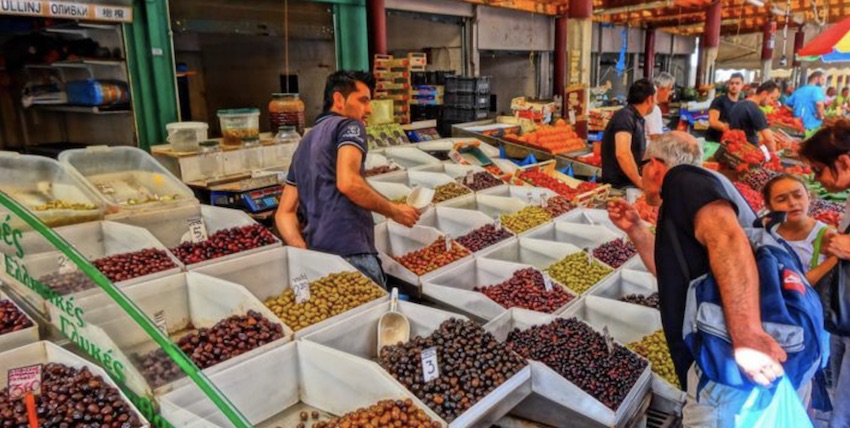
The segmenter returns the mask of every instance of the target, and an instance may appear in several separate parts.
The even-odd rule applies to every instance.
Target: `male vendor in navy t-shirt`
[[[276,225],[287,245],[324,252],[341,256],[363,273],[385,287],[386,281],[374,243],[374,224],[371,212],[376,212],[410,228],[418,221],[419,213],[410,205],[393,203],[375,191],[363,177],[365,156],[368,151],[364,121],[366,116],[371,113],[371,94],[374,89],[374,79],[369,72],[338,71],[328,77],[325,88],[323,113],[317,120],[313,128],[305,135],[293,157],[278,210],[275,216]],[[299,212],[307,223],[302,235],[298,218]]]

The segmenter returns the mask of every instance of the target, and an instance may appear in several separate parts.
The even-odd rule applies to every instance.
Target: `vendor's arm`
[[[784,372],[781,365],[787,357],[783,349],[762,329],[759,300],[759,278],[755,260],[748,238],[738,222],[737,215],[730,202],[726,200],[717,200],[702,207],[697,213],[694,220],[696,239],[707,248],[711,271],[714,275],[720,292],[726,325],[734,348],[736,361],[741,369],[755,382],[764,385],[768,385]]]
[[[370,186],[360,172],[363,155],[363,150],[355,145],[347,144],[341,146],[338,151],[337,162],[337,189],[355,204],[363,208],[383,215],[407,227],[411,227],[418,221],[419,215],[414,208],[406,204],[396,204],[386,199]]]
[[[825,117],[825,102],[821,101],[816,103],[817,114],[816,117],[822,121]]]
[[[289,246],[306,249],[307,245],[301,233],[297,215],[297,209],[299,203],[297,189],[293,184],[285,184],[278,208],[275,214],[275,224],[285,243]]]
[[[608,207],[609,218],[615,225],[626,233],[638,252],[641,259],[649,272],[656,276],[655,253],[655,236],[646,224],[642,221],[638,212],[633,206],[624,200],[619,198],[609,202]]]
[[[727,123],[720,121],[720,111],[716,109],[709,109],[709,126],[713,129],[721,132],[725,132],[729,129],[729,125]]]
[[[624,173],[632,182],[636,187],[641,188],[642,182],[636,161],[634,158],[631,148],[632,140],[632,136],[629,132],[620,131],[615,134],[616,156],[617,161],[621,169]]]
[[[760,139],[761,143],[765,145],[771,153],[776,152],[776,144],[774,134],[771,129],[767,128],[760,132]]]
[[[765,114],[760,111],[755,111],[751,113],[752,120],[752,124],[756,131],[757,131],[760,138],[760,143],[765,145],[771,153],[776,151],[776,145],[773,133],[768,122]]]

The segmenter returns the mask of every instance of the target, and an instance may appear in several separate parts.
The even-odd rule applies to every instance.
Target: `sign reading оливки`
[[[72,19],[95,21],[122,22],[130,23],[133,19],[133,12],[131,7],[116,6],[87,3],[74,3],[62,1],[18,0],[0,0],[0,15],[8,15],[29,16]]]

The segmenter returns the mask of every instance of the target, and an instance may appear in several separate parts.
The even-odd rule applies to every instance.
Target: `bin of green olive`
[[[399,204],[403,203],[407,203],[407,196],[402,196],[389,200],[394,203],[399,203]]]
[[[591,261],[587,253],[583,252],[577,252],[566,257],[548,267],[547,271],[552,278],[569,288],[577,294],[582,294],[611,273],[612,269],[595,260]]]
[[[56,200],[52,200],[40,205],[33,206],[31,210],[41,212],[41,211],[60,210],[66,210],[85,211],[98,209],[94,204],[67,201],[65,200],[58,199]]]
[[[652,371],[659,375],[669,383],[677,388],[681,388],[669,350],[667,341],[663,330],[658,330],[652,334],[647,336],[636,342],[631,343],[627,345],[629,349],[649,360],[652,365]]]
[[[526,231],[550,221],[551,217],[543,208],[536,206],[529,206],[513,214],[503,214],[500,216],[501,224],[516,234],[519,234]]]
[[[437,203],[443,202],[457,197],[472,193],[471,190],[456,183],[453,182],[438,186],[435,190],[435,193],[432,202]]]
[[[280,296],[268,298],[264,303],[280,320],[295,332],[384,296],[385,292],[359,272],[343,272],[331,274],[310,283],[309,290],[310,298],[302,303],[297,303],[294,290],[290,288],[283,292]]]

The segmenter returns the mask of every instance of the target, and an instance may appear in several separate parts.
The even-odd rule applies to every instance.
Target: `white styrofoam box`
[[[466,262],[424,282],[422,286],[423,294],[464,314],[482,320],[489,321],[509,310],[480,292],[473,289],[481,287],[495,285],[510,279],[516,271],[534,267],[526,264],[513,263],[492,259],[478,258]],[[577,296],[573,292],[556,281],[552,280],[553,287],[560,287],[574,298],[563,306],[553,312],[558,314],[576,300]]]
[[[389,159],[391,159],[397,164],[409,169],[418,166],[429,164],[441,164],[440,160],[422,151],[415,147],[405,146],[400,147],[388,147],[384,149],[383,155]]]
[[[627,295],[635,294],[647,296],[658,292],[657,279],[651,273],[627,269],[622,269],[601,282],[598,287],[587,294],[619,301]]]
[[[319,252],[291,247],[280,247],[261,253],[232,259],[192,271],[244,286],[255,297],[262,302],[269,298],[279,296],[292,287],[291,280],[305,274],[309,281],[314,281],[334,273],[357,271],[341,257]],[[388,300],[388,294],[383,297],[372,301],[296,332],[295,338],[302,337],[310,332],[340,321],[370,307],[382,304]],[[381,288],[375,283],[375,288]]]
[[[576,317],[586,322],[600,332],[606,325],[612,338],[623,344],[636,342],[649,335],[663,329],[660,312],[654,309],[628,303],[610,300],[603,297],[588,295],[581,302],[568,308],[563,312],[562,317]],[[664,410],[677,413],[681,412],[685,399],[685,392],[672,385],[653,372],[651,385],[655,395],[661,399]]]
[[[650,388],[651,371],[648,365],[616,411],[611,409],[543,363],[530,360],[532,371],[532,394],[511,412],[521,417],[549,425],[561,427],[619,427],[633,418],[639,412],[641,401]],[[514,308],[491,321],[484,327],[503,343],[513,329],[525,330],[533,326],[547,324],[558,318],[570,318],[574,315],[562,315],[558,316]],[[587,298],[582,298],[575,306],[579,305]],[[587,323],[598,331],[593,324]]]
[[[503,214],[513,214],[528,206],[528,204],[519,199],[510,197],[487,195],[479,193],[472,198],[458,198],[439,204],[442,206],[483,212],[487,216],[494,219]]]
[[[624,232],[617,228],[610,219],[607,211],[600,209],[579,208],[571,211],[558,218],[558,222],[578,223],[579,224],[604,226],[619,236],[624,236]]]
[[[425,151],[448,151],[454,148],[457,143],[468,143],[473,142],[477,143],[477,147],[488,157],[498,157],[500,153],[498,148],[485,143],[475,138],[444,138],[436,140],[417,143],[414,145]]]
[[[300,341],[287,344],[255,358],[249,364],[241,363],[210,376],[210,380],[253,426],[278,426],[293,427],[300,423],[299,413],[305,406],[337,416],[371,405],[381,400],[410,398],[434,420],[440,419],[376,364],[312,343]],[[233,427],[198,388],[188,385],[161,397],[163,416],[176,426]]]
[[[204,370],[205,374],[211,374],[291,341],[294,333],[247,290],[240,285],[198,273],[189,272],[174,275],[127,287],[123,291],[134,304],[151,319],[163,318],[169,334],[176,343],[179,337],[195,329],[209,327],[220,321],[235,315],[243,315],[253,309],[274,324],[281,325],[283,338],[237,356]],[[75,330],[102,349],[114,349],[113,361],[120,361],[124,366],[127,387],[139,394],[148,394],[152,391],[134,362],[140,357],[158,348],[151,338],[129,318],[128,314],[122,309],[105,292],[77,300],[74,304],[85,312],[86,326],[74,326]],[[50,307],[51,321],[58,328],[68,328],[61,309]],[[187,377],[156,388],[154,392],[161,394],[187,382]]]
[[[429,164],[416,167],[409,169],[412,171],[416,171],[438,173],[444,174],[456,179],[466,176],[467,173],[475,173],[485,171],[482,167],[477,166],[450,164],[443,163],[439,164]]]
[[[18,305],[0,290],[0,301],[7,300],[11,302],[30,322],[32,326],[16,331],[10,332],[0,335],[0,352],[4,352],[39,341],[39,335],[38,326],[34,320]]]
[[[382,154],[378,153],[373,153],[371,150],[367,155],[364,163],[364,167],[367,171],[370,169],[385,166],[393,165],[400,169],[386,173],[384,174],[388,174],[395,173],[406,170],[403,166],[399,165],[392,161]]]
[[[479,228],[483,227],[489,224],[493,224],[494,220],[481,212],[441,206],[436,206],[428,209],[420,218],[417,224],[421,226],[425,226],[434,228],[456,239],[464,236]],[[515,239],[511,237],[481,250],[479,252],[502,246]],[[516,236],[506,229],[512,235]]]
[[[111,211],[138,211],[162,208],[168,206],[199,203],[189,188],[145,151],[134,147],[123,147],[91,146],[86,148],[65,150],[59,154],[59,161],[84,180],[91,189],[102,198]],[[130,198],[142,197],[148,195],[177,196],[177,199],[166,201],[158,201],[132,205],[125,202]],[[102,191],[98,186],[107,186],[112,191]]]
[[[412,190],[410,188],[403,184],[391,182],[373,181],[369,181],[369,183],[376,191],[389,200],[394,200],[402,197],[407,198],[410,194]],[[372,214],[375,224],[377,224],[387,220],[385,216],[376,212],[372,212]],[[395,174],[396,173],[386,174],[387,175]]]
[[[583,249],[594,249],[599,246],[610,241],[623,237],[623,235],[618,235],[609,229],[603,226],[563,222],[554,222],[525,235],[526,237],[543,240],[569,243]]]
[[[108,219],[120,223],[129,224],[146,228],[163,244],[168,248],[174,248],[182,242],[189,240],[189,220],[200,218],[203,222],[209,235],[225,229],[254,225],[258,223],[246,213],[240,210],[203,205],[180,208],[173,210],[166,210],[146,212],[135,215]],[[186,266],[187,270],[219,262],[244,255],[260,252],[272,248],[279,247],[283,244],[275,236],[275,243],[267,246],[247,250],[234,254]]]
[[[412,189],[417,186],[433,189],[445,184],[452,183],[456,183],[452,177],[443,173],[423,171],[410,170],[405,173],[400,173],[388,174],[368,179],[368,182],[373,185],[378,182],[402,184]],[[460,199],[467,199],[472,198],[474,193],[470,190],[469,194],[460,196],[441,203],[443,204]]]
[[[620,269],[627,269],[640,271],[645,272],[649,272],[648,268],[647,268],[640,256],[636,256],[631,259],[624,264]]]
[[[102,381],[117,390],[122,400],[140,421],[142,428],[149,428],[150,426],[113,380],[109,377],[105,371],[98,366],[50,342],[44,341],[40,341],[0,353],[0,384],[8,385],[8,371],[14,368],[42,364],[55,363],[78,369],[86,368],[94,375],[100,377]]]
[[[392,221],[388,221],[375,226],[375,245],[378,251],[385,273],[415,286],[420,286],[422,282],[447,269],[473,257],[471,253],[469,255],[447,265],[430,272],[420,277],[400,264],[396,259],[407,254],[424,248],[445,235],[436,229],[429,227],[416,225],[410,229]]]
[[[390,302],[363,312],[343,323],[327,327],[303,338],[303,342],[311,342],[367,360],[374,361],[378,358],[378,324],[381,317],[390,310]],[[506,414],[530,393],[530,369],[526,367],[479,401],[449,424],[449,428],[460,427],[487,427]],[[456,314],[402,301],[396,310],[409,319],[411,328],[410,337],[430,335],[439,328],[441,323],[451,318],[462,319],[467,318]]]
[[[531,204],[543,198],[549,199],[548,198],[558,195],[554,191],[544,188],[532,186],[523,186],[512,185],[504,187],[498,187],[482,190],[477,193],[481,195],[486,195],[515,198],[520,200],[527,204]]]

